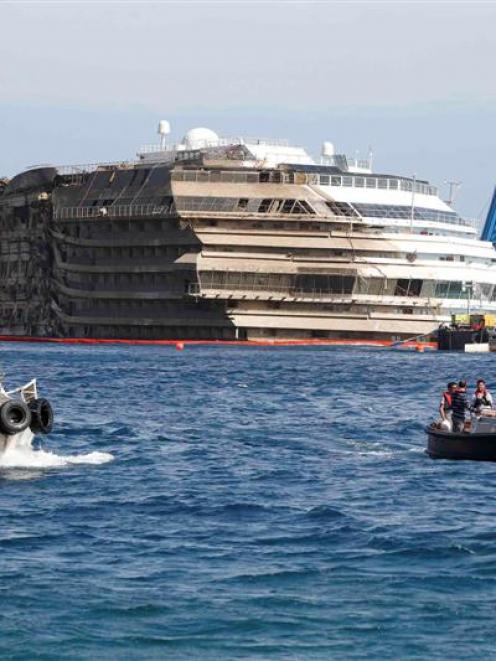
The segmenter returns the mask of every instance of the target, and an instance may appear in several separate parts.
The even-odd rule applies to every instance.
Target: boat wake
[[[97,465],[106,463],[113,460],[114,456],[111,453],[95,451],[90,453],[70,455],[60,455],[41,449],[34,449],[30,443],[22,443],[9,448],[0,456],[0,468],[32,469],[65,467],[70,465],[85,464]]]

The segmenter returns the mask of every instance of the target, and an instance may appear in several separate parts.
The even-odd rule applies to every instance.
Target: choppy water
[[[445,382],[454,378],[494,377],[494,355],[480,356],[326,348],[249,349],[229,347],[186,348],[185,352],[153,347],[71,347],[0,344],[0,360],[11,387],[36,375],[43,395],[49,397],[56,411],[56,429],[37,450],[21,452],[0,468],[0,655],[1,659],[268,658],[294,659],[389,658],[447,659],[495,657],[496,591],[496,464],[433,461],[424,455],[423,423],[431,417]]]

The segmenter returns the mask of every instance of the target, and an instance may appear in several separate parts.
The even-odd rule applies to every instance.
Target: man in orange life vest
[[[439,411],[442,420],[446,420],[451,421],[452,405],[452,398],[457,388],[457,382],[449,382],[447,385],[447,390],[443,392],[440,404]]]
[[[485,408],[485,409],[492,408],[493,401],[491,393],[487,389],[484,379],[478,379],[476,383],[476,389],[473,397],[471,406],[476,414],[480,414],[481,410]]]

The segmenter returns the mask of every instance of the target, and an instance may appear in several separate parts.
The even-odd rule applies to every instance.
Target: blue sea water
[[[463,377],[473,382],[482,375],[496,386],[493,355],[478,356],[369,349],[193,347],[179,353],[172,347],[80,347],[2,344],[0,359],[9,387],[38,376],[41,394],[51,400],[56,412],[56,429],[35,448],[0,468],[0,659],[473,659],[496,657],[496,543],[495,464],[433,460],[425,456],[423,425],[433,417],[445,382]]]

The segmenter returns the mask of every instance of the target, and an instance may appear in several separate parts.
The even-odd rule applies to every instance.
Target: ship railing
[[[322,289],[316,289],[310,290],[292,287],[267,284],[243,283],[236,283],[214,283],[206,285],[201,283],[189,283],[188,288],[188,295],[199,297],[206,296],[214,296],[218,292],[230,291],[233,295],[240,296],[247,293],[258,293],[273,294],[283,298],[302,298],[314,300],[327,299],[351,299],[354,295],[348,291],[333,291]]]
[[[54,209],[54,216],[55,220],[64,220],[97,218],[101,219],[110,218],[118,218],[140,216],[167,216],[175,213],[175,208],[173,204],[163,205],[144,204],[140,205],[126,205],[83,207],[62,207]]]
[[[247,209],[213,209],[211,198],[205,198],[193,209],[181,208],[181,201],[177,207],[175,204],[163,205],[146,204],[140,205],[124,205],[81,207],[59,207],[54,209],[54,220],[71,220],[139,217],[148,216],[154,217],[180,214],[182,216],[204,218],[226,218],[235,216],[239,218],[241,213],[243,218],[258,219],[274,218],[315,221],[321,217],[309,213],[257,212]],[[356,223],[361,219],[335,215],[324,218],[336,221],[350,223]]]
[[[310,219],[315,218],[315,214],[303,213],[299,214],[278,212],[256,213],[249,209],[243,208],[239,209],[219,208],[214,208],[214,200],[210,198],[203,198],[196,203],[194,208],[188,208],[185,202],[179,199],[177,208],[173,205],[163,205],[145,204],[80,207],[59,207],[54,209],[54,219],[59,220],[101,218],[119,218],[137,216],[149,216],[170,215],[179,212],[189,214],[198,214],[207,216],[240,214],[250,213],[258,217],[286,217],[290,215],[304,216]],[[444,219],[436,221],[431,218],[431,222],[473,227],[471,223],[465,220],[459,219]],[[357,223],[360,219],[347,216],[333,216],[331,219]],[[370,223],[377,218],[366,217],[365,221]],[[417,222],[415,226],[421,227]],[[232,198],[226,198],[228,202]]]
[[[59,175],[79,175],[94,172],[100,170],[109,170],[117,168],[124,169],[134,168],[138,162],[129,160],[131,161],[104,162],[87,164],[67,165],[55,166]]]
[[[227,140],[240,140],[239,144],[252,144],[261,145],[276,146],[289,147],[290,143],[288,139],[268,138],[262,137],[248,136],[241,138],[227,138]],[[296,145],[292,145],[293,147]]]
[[[200,141],[192,147],[188,148],[182,143],[173,143],[162,145],[157,143],[151,144],[146,144],[141,146],[138,153],[143,154],[149,154],[165,152],[197,151],[201,149],[205,149],[212,148],[235,145],[259,145],[270,146],[289,147],[291,143],[286,139],[278,139],[259,137],[253,137],[229,136],[220,138],[211,141],[205,140]]]

